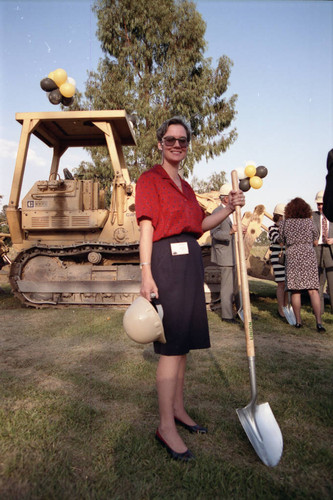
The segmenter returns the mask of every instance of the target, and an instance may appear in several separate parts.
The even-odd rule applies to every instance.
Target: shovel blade
[[[238,315],[242,322],[244,323],[244,316],[243,305],[242,298],[242,294],[240,291],[239,296],[239,308],[237,312]]]
[[[244,316],[243,309],[242,307],[238,309],[237,313],[242,322],[244,323]]]
[[[271,467],[275,467],[279,462],[281,458],[283,450],[283,439],[281,431],[268,402],[259,405],[250,404],[244,408],[236,410],[240,421],[255,451],[264,464]]]
[[[293,309],[290,305],[283,307],[283,311],[286,319],[289,324],[292,325],[296,325],[296,318]]]

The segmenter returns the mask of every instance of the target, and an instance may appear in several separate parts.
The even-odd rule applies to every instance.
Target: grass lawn
[[[201,424],[210,428],[207,435],[191,435],[180,429],[185,441],[198,459],[192,464],[173,462],[154,439],[158,418],[155,378],[157,359],[151,345],[140,346],[128,339],[122,327],[123,309],[29,309],[21,307],[5,284],[0,291],[1,352],[0,361],[0,499],[111,499],[329,499],[333,497],[332,470],[332,376],[333,316],[327,312],[322,316],[327,334],[318,334],[315,329],[315,320],[307,300],[302,311],[304,328],[298,330],[277,318],[275,283],[251,280],[250,285],[257,372],[258,403],[268,401],[281,429],[284,440],[284,455],[276,468],[269,468],[262,463],[251,446],[236,414],[236,408],[243,407],[250,401],[250,388],[243,326],[222,323],[217,314],[209,312],[212,349],[189,353],[188,360],[186,402],[189,413]]]

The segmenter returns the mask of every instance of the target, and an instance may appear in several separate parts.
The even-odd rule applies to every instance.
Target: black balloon
[[[74,100],[74,96],[70,97],[62,97],[61,103],[65,106],[71,106],[73,104]]]
[[[52,104],[56,105],[61,103],[63,97],[59,90],[60,89],[56,89],[52,91],[51,91],[48,96],[49,100]]]
[[[268,172],[267,168],[264,166],[258,166],[256,169],[256,176],[260,177],[261,178],[267,177],[266,176]]]
[[[239,183],[239,189],[245,192],[249,190],[251,186],[250,185],[250,180],[247,176],[246,178],[240,180]]]
[[[41,80],[40,85],[43,90],[49,92],[54,90],[58,88],[57,84],[51,79],[49,78],[45,78]]]

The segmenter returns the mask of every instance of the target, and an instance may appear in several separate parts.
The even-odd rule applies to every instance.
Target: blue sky
[[[327,152],[333,147],[333,1],[232,1],[216,0],[195,2],[206,24],[207,57],[211,57],[214,63],[221,55],[226,55],[234,62],[227,95],[238,94],[236,125],[239,137],[228,152],[209,162],[202,161],[194,170],[194,175],[202,179],[208,178],[213,172],[225,171],[230,181],[231,169],[242,167],[250,160],[269,169],[261,190],[250,190],[246,195],[248,211],[261,202],[271,213],[276,203],[287,202],[295,196],[301,196],[314,208],[315,192],[325,187],[326,163]],[[62,1],[12,1],[0,0],[0,42],[2,50],[0,58],[0,194],[4,195],[4,203],[8,202],[21,126],[15,120],[15,113],[27,111],[54,111],[60,108],[50,104],[39,83],[52,70],[62,66],[75,80],[80,91],[84,90],[88,71],[96,69],[102,53],[96,35],[96,19],[91,10],[93,0]],[[33,138],[31,145],[32,152],[28,158],[27,176],[22,193],[36,180],[45,176],[51,160],[49,149]],[[61,167],[73,168],[83,159],[81,150],[74,150],[65,154]]]

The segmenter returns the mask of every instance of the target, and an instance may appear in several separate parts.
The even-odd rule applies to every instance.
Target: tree
[[[266,246],[270,244],[269,239],[268,239],[266,231],[263,230],[260,234],[258,238],[256,239],[255,244],[258,246]]]
[[[8,205],[3,205],[2,207],[3,199],[3,195],[0,195],[0,233],[4,233],[9,234],[9,229],[6,216],[6,209]]]
[[[232,61],[226,56],[220,57],[213,69],[211,59],[203,57],[206,46],[204,38],[206,26],[194,3],[188,0],[123,0],[97,0],[93,6],[98,22],[97,34],[105,54],[98,64],[98,72],[90,72],[85,91],[86,100],[80,107],[98,109],[125,109],[129,115],[135,115],[137,148],[125,148],[125,156],[132,180],[136,180],[143,170],[158,162],[160,158],[156,143],[156,129],[166,119],[174,115],[182,115],[191,125],[193,135],[184,169],[185,178],[193,169],[194,164],[203,158],[210,159],[224,152],[235,140],[237,136],[235,128],[228,130],[236,114],[235,108],[236,94],[227,99],[224,95],[228,88]],[[106,179],[113,175],[101,155],[96,157],[96,150],[91,150],[94,167],[98,166]],[[92,164],[84,162],[76,172],[83,175],[89,175]]]
[[[214,172],[208,179],[207,181],[203,180],[199,180],[197,177],[193,177],[191,183],[193,190],[198,193],[206,193],[212,191],[218,191],[222,185],[226,183],[226,173],[223,171],[219,173]]]

